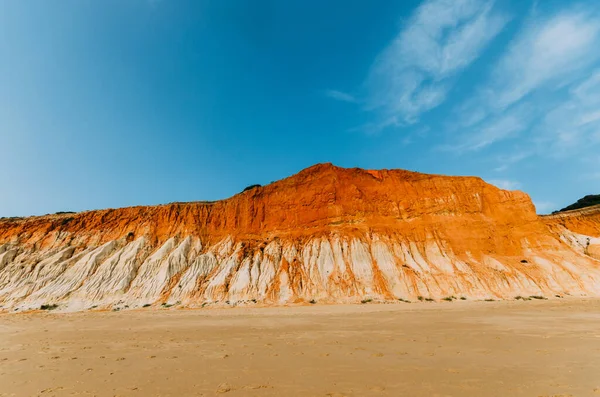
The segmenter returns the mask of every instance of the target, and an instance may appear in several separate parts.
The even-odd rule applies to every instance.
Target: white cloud
[[[333,99],[345,102],[355,103],[358,102],[356,98],[352,95],[341,91],[335,90],[327,90],[323,93],[327,96]]]
[[[439,147],[439,149],[458,152],[475,151],[480,150],[500,141],[516,137],[528,127],[532,113],[530,104],[523,104],[503,114],[489,119],[475,127],[473,127],[463,134],[457,134],[455,137],[456,143],[444,145]]]
[[[486,181],[489,183],[502,189],[507,190],[515,190],[520,189],[522,185],[519,182],[511,180],[501,179],[493,179]]]
[[[564,156],[570,154],[574,150],[600,143],[600,69],[587,79],[570,90],[566,100],[559,105],[548,110],[536,132],[538,137],[543,144],[553,149],[551,153],[556,156]]]
[[[565,88],[570,87],[600,59],[600,20],[594,12],[570,9],[560,11],[549,17],[531,16],[493,68],[488,81],[479,87],[474,95],[455,109],[457,120],[453,125],[456,130],[467,129],[467,133],[453,135],[459,142],[448,147],[464,151],[481,149],[501,141],[519,136],[527,132],[532,151],[544,155],[549,152],[555,155],[565,152],[564,148],[579,145],[585,135],[589,144],[600,140],[600,73],[595,74],[584,82],[564,93]],[[502,165],[495,170],[503,170],[508,167]]]
[[[600,30],[600,20],[594,15],[578,12],[563,12],[545,20],[531,20],[526,27],[513,42],[494,70],[494,86],[493,106],[502,109],[509,106],[543,85],[553,83],[558,86],[568,83],[574,77],[573,73],[586,67],[599,58],[600,54],[597,47]]]
[[[506,170],[513,165],[533,155],[533,151],[529,150],[523,151],[517,151],[511,154],[507,155],[503,155],[499,156],[497,160],[500,165],[493,170],[497,172],[501,172]]]
[[[581,116],[578,123],[579,127],[580,126],[586,125],[600,120],[600,110],[596,110],[582,115]]]
[[[473,137],[476,139],[471,139],[470,142],[467,142],[465,148],[468,150],[478,150],[488,146],[494,143],[508,138],[524,130],[526,126],[523,119],[519,114],[510,113],[500,117],[481,128],[479,133]]]
[[[455,107],[454,113],[459,117],[458,121],[454,123],[453,129],[460,128],[467,128],[476,125],[486,119],[489,114],[487,107],[482,104],[483,97],[481,93],[477,95],[472,96],[461,104]]]
[[[444,102],[451,86],[451,78],[470,64],[478,57],[486,46],[502,29],[507,21],[506,17],[493,10],[493,2],[481,0],[427,0],[417,9],[391,44],[379,55],[371,68],[366,84],[369,109],[381,112],[383,120],[393,117],[406,124],[415,123],[421,114],[436,107]]]

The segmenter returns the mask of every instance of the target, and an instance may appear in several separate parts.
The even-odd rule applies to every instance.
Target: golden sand
[[[42,313],[0,315],[0,396],[215,396],[357,396],[600,396],[600,300],[557,299],[544,301],[410,303],[266,308],[205,310],[143,310],[119,312],[93,312],[68,314]]]

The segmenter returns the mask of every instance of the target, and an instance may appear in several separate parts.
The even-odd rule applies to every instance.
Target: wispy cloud
[[[562,156],[570,154],[572,150],[577,149],[582,145],[589,146],[600,142],[600,69],[587,79],[571,89],[567,98],[564,102],[548,111],[544,117],[543,121],[537,129],[537,136],[555,150],[552,152]]]
[[[424,2],[415,12],[389,46],[383,50],[374,63],[365,84],[368,92],[367,99],[369,109],[379,111],[383,120],[394,119],[396,123],[411,124],[417,122],[421,114],[436,107],[444,102],[452,84],[452,77],[463,70],[477,58],[486,46],[502,29],[507,21],[507,17],[493,9],[493,1],[473,0],[430,0]]]
[[[453,138],[453,143],[440,146],[439,149],[460,153],[480,150],[500,141],[516,137],[528,127],[532,113],[530,104],[525,103],[497,116],[489,118],[484,122],[471,129],[467,129],[465,133],[456,134]]]
[[[504,108],[518,101],[533,91],[546,84],[552,84],[556,86],[564,85],[576,77],[573,73],[586,67],[600,57],[597,45],[600,31],[600,20],[593,14],[578,12],[566,11],[544,20],[532,19],[511,45],[494,70],[494,81],[493,86],[496,90],[493,102],[496,107]]]
[[[522,151],[517,151],[511,154],[507,155],[502,155],[498,156],[497,160],[498,166],[493,171],[500,172],[505,171],[510,167],[533,155],[535,153],[531,150],[524,150]]]
[[[506,190],[513,190],[520,189],[522,185],[519,182],[511,180],[501,179],[492,179],[487,181],[487,182],[500,188]]]
[[[354,103],[358,102],[357,98],[354,96],[345,92],[340,91],[336,90],[326,90],[324,93],[326,96],[339,101]]]
[[[453,135],[452,140],[460,142],[446,146],[461,151],[482,149],[500,141],[516,137],[526,131],[531,144],[538,153],[544,153],[557,142],[561,145],[569,145],[579,141],[585,130],[589,136],[600,120],[600,72],[568,91],[568,95],[560,94],[550,95],[575,84],[582,73],[591,68],[600,58],[600,20],[595,12],[569,9],[556,12],[550,16],[531,15],[492,70],[488,80],[477,88],[475,95],[457,107],[455,113],[457,117],[456,128],[467,132]],[[507,168],[501,165],[497,170]]]

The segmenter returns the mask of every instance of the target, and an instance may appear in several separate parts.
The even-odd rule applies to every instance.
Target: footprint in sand
[[[243,388],[246,389],[254,390],[261,389],[273,388],[273,386],[267,385],[248,385],[243,387]]]
[[[234,390],[232,386],[227,383],[221,383],[217,388],[216,392],[219,393],[226,393],[231,391]]]
[[[40,394],[43,394],[57,391],[62,390],[65,388],[61,386],[57,386],[59,387],[56,387],[45,389],[41,391],[40,390]]]

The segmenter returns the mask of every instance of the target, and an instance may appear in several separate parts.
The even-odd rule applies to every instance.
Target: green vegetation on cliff
[[[575,203],[568,206],[558,211],[553,212],[555,213],[578,209],[584,208],[596,205],[600,205],[600,195],[588,195],[578,200],[576,203]]]

